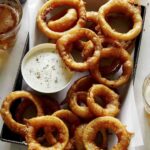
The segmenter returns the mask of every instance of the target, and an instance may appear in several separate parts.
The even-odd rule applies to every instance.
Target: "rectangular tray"
[[[4,124],[1,131],[0,136],[0,140],[6,142],[17,144],[26,145],[25,141],[17,134],[16,134],[13,132]],[[133,82],[135,77],[137,65],[138,61],[138,59],[140,48],[142,36],[142,31],[141,33],[137,38],[135,43],[134,60],[133,78]],[[13,91],[20,90],[21,90],[22,86],[22,83],[23,79],[21,73],[21,69],[20,66],[18,72],[14,86]],[[28,52],[29,48],[29,35],[25,46],[25,47],[22,57],[22,59],[24,55]],[[142,6],[142,10],[141,13],[143,20],[143,25],[144,27],[145,15],[146,11],[146,7],[144,6]],[[18,103],[15,103],[13,106],[13,107],[11,111],[14,112],[15,108],[16,108]]]

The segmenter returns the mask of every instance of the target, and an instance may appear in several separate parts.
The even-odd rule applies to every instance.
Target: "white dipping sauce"
[[[64,64],[62,62],[60,56],[54,51],[56,51],[55,49],[53,50],[44,49],[33,53],[26,59],[25,60],[23,64],[23,75],[25,79],[25,80],[31,87],[32,88],[38,91],[51,93],[56,92],[60,90],[66,86],[68,84],[72,77],[72,72],[68,70]]]

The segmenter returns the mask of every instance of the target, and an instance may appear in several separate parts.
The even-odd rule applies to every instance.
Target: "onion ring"
[[[68,91],[67,94],[66,99],[69,100],[70,99],[72,94],[80,91],[85,91],[86,92],[91,88],[94,83],[96,83],[96,82],[91,76],[87,75],[87,76],[82,77],[75,81]]]
[[[75,24],[78,18],[77,14],[76,9],[68,9],[67,13],[62,17],[58,19],[53,21],[54,20],[50,20],[48,23],[48,26],[51,30],[59,32],[62,32],[69,29],[70,28]]]
[[[106,16],[107,20],[106,18],[107,22],[111,25],[109,26],[112,26],[112,28],[116,28],[117,30],[117,21],[120,25],[118,26],[120,26],[126,22],[127,24],[126,23],[125,27],[122,32],[124,33],[128,31],[132,26],[132,21],[128,19],[130,18],[125,16],[124,18],[124,15],[119,13],[112,13]],[[118,40],[119,44],[120,43],[122,47],[123,48],[128,51],[132,48],[133,48],[135,39],[131,40],[127,40],[127,41],[122,40]],[[99,32],[99,36],[103,36],[105,35],[101,32],[103,31]]]
[[[69,104],[70,108],[72,111],[74,113],[78,116],[85,119],[93,118],[93,115],[87,106],[80,106],[79,103],[80,102],[86,103],[84,104],[87,105],[87,93],[85,92],[76,92],[78,93],[73,93],[73,96],[72,94],[70,101],[69,99]]]
[[[40,30],[49,38],[53,39],[57,39],[66,34],[69,33],[75,29],[79,28],[84,27],[86,22],[85,23],[86,17],[86,12],[84,4],[85,3],[81,0],[72,0],[74,1],[66,0],[49,0],[51,1],[47,1],[42,7],[39,11],[38,15],[37,16],[37,23]],[[61,6],[64,5],[70,6],[76,9],[78,14],[79,19],[78,20],[75,26],[69,30],[62,32],[57,32],[49,29],[46,22],[45,21],[45,17],[46,13],[55,8],[59,6]]]
[[[69,127],[69,134],[71,139],[68,142],[65,148],[67,150],[67,149],[71,149],[74,145],[74,141],[73,143],[74,140],[73,135],[74,137],[74,132],[76,128],[80,123],[80,121],[77,116],[70,111],[68,110],[62,110],[64,109],[57,111],[54,113],[52,115],[59,118],[64,121],[65,124],[69,125],[70,129]],[[53,144],[55,144],[57,141],[53,135],[47,131],[49,131],[49,128],[45,128],[45,135],[48,142],[48,143]],[[47,134],[48,133],[50,134]]]
[[[86,150],[89,150],[94,149],[98,150],[102,149],[101,147],[97,147],[94,142],[96,135],[97,134],[99,130],[104,129],[110,129],[116,134],[118,138],[118,143],[111,149],[116,150],[127,150],[130,143],[131,138],[132,134],[127,131],[125,127],[118,119],[108,116],[106,117],[101,117],[97,118],[89,123],[85,128],[84,130],[83,137],[83,141],[86,148]]]
[[[119,59],[122,65],[122,68],[123,72],[118,79],[114,80],[110,80],[104,77],[102,77],[101,72],[99,70],[99,62],[95,67],[95,68],[90,70],[91,74],[95,79],[96,81],[97,79],[97,82],[104,84],[112,88],[116,88],[121,86],[126,83],[129,79],[132,73],[133,64],[131,58],[131,57],[128,53],[128,52],[121,48],[116,48],[110,47],[112,48],[105,48],[105,50],[102,50],[101,53],[101,58],[111,58],[113,57]]]
[[[33,102],[36,107],[37,111],[37,116],[40,116],[44,114],[41,105],[40,101],[37,96],[34,95],[28,92],[22,91],[17,91],[10,93],[5,99],[2,104],[0,112],[1,112],[1,115],[5,123],[9,128],[11,130],[14,132],[18,133],[19,134],[24,137],[26,134],[26,129],[27,131],[26,125],[24,125],[15,121],[12,117],[10,110],[10,108],[13,102],[20,98],[26,98],[23,100],[29,100]]]
[[[109,1],[101,7],[100,7],[99,11],[98,20],[100,26],[104,34],[107,36],[114,38],[115,39],[128,41],[126,40],[132,40],[136,38],[139,34],[141,32],[142,26],[142,20],[139,9],[136,8],[127,1],[123,0],[113,0]],[[120,33],[113,30],[110,25],[106,22],[105,18],[109,13],[110,12],[121,12],[125,14],[126,12],[126,15],[131,16],[131,17],[133,21],[133,28],[126,33]]]
[[[28,128],[26,136],[26,141],[28,145],[28,149],[33,150],[42,150],[40,149],[49,150],[63,150],[68,142],[69,136],[68,130],[65,124],[59,118],[52,116],[41,116],[43,117],[38,117],[28,120],[27,121],[27,126]],[[51,129],[55,127],[59,132],[58,140],[56,144],[46,148],[47,147],[43,147],[36,139],[36,134],[39,129],[43,127],[44,128],[46,128],[47,127]]]
[[[92,31],[88,29],[80,28],[82,29],[77,29],[70,33],[65,35],[58,40],[56,45],[59,53],[63,60],[66,65],[72,70],[78,71],[82,72],[87,70],[92,67],[94,67],[97,62],[99,61],[100,55],[100,50],[102,49],[100,41],[97,35]],[[85,61],[80,63],[75,61],[74,60],[71,55],[70,52],[67,51],[68,44],[70,44],[76,41],[85,36],[90,40],[91,40],[94,46],[94,52],[92,56],[90,57]]]
[[[87,100],[87,104],[91,112],[95,115],[99,117],[100,116],[116,116],[119,112],[119,98],[118,94],[117,94],[112,90],[105,86],[101,84],[97,84],[93,85],[90,89],[88,93]],[[104,100],[106,104],[106,107],[104,108],[95,102],[96,95],[97,96],[98,96]]]

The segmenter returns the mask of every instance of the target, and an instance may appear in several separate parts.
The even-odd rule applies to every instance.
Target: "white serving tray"
[[[124,101],[121,107],[121,111],[118,117],[123,123],[125,125],[126,125],[128,130],[135,133],[134,134],[134,135],[131,142],[129,150],[134,148],[135,147],[143,145],[143,142],[138,117],[136,109],[135,101],[134,97],[133,84],[132,79],[129,84],[125,87],[128,88],[124,91],[123,91],[125,94]],[[30,17],[29,15],[30,23],[30,31],[29,29],[30,37],[30,48],[31,48],[36,45],[42,43],[47,42],[48,40],[38,29],[36,25],[36,19],[37,13],[40,7],[43,5],[44,1],[40,0],[37,0],[36,3],[31,0],[29,0],[30,5],[29,6],[29,11]],[[97,11],[100,6],[106,2],[106,0],[85,0],[87,8],[87,10],[93,10]],[[66,92],[70,86],[69,85],[66,89],[61,92],[57,94],[53,95],[56,99],[60,100],[60,101],[64,99],[66,95]],[[76,74],[72,82],[73,82],[77,79],[82,76],[84,76],[84,73],[76,73]],[[110,143],[115,141],[113,139],[111,142]]]

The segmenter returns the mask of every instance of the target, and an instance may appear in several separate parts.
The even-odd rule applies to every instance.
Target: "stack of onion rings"
[[[114,116],[117,114],[117,107],[119,106],[118,95],[110,89],[103,85],[97,84],[98,85],[93,84],[95,83],[91,76],[86,76],[81,78],[73,84],[72,89],[69,93],[68,98],[70,98],[68,102],[72,104],[71,108],[72,112],[68,110],[59,110],[55,112],[51,115],[39,117],[35,117],[31,119],[26,119],[24,125],[21,124],[24,129],[20,129],[17,127],[14,131],[14,127],[13,123],[18,124],[15,120],[11,120],[10,124],[6,121],[10,118],[5,114],[10,114],[5,107],[9,106],[16,98],[25,98],[23,102],[19,104],[19,107],[24,106],[23,110],[26,109],[27,105],[32,103],[25,103],[26,99],[31,99],[34,104],[34,99],[32,99],[31,93],[22,91],[12,92],[14,93],[9,94],[6,99],[3,103],[1,111],[1,115],[8,126],[13,131],[22,135],[26,140],[29,149],[43,149],[44,147],[41,142],[45,139],[49,145],[45,149],[62,149],[66,150],[81,149],[86,148],[86,144],[84,142],[84,135],[86,131],[86,126],[84,129],[82,123],[88,123],[92,119],[98,116],[103,116],[107,115]],[[93,102],[91,101],[97,93],[104,97],[108,106],[107,108],[109,113],[104,113],[105,111],[99,115],[100,114],[94,113],[97,108],[93,108]],[[84,110],[83,112],[77,109],[73,109],[74,105],[73,98],[77,98],[86,101],[87,99],[87,111]],[[101,137],[98,141],[101,147],[105,149],[107,146],[107,133],[104,129],[100,129]],[[41,113],[38,115],[44,115],[44,108],[42,103],[38,103],[39,106],[35,106],[40,108]],[[44,135],[41,137],[36,137],[38,132],[42,127],[44,130]],[[56,128],[59,133],[57,139],[53,135],[53,131],[56,131]],[[33,95],[38,99],[44,100],[41,96],[37,96]],[[13,97],[12,94],[20,94],[17,96]],[[80,121],[79,117],[80,118],[84,118],[84,120]],[[89,110],[93,113],[84,113],[89,111]],[[67,127],[69,122],[70,127]],[[116,106],[116,113],[114,111]],[[106,108],[101,108],[104,110]],[[87,86],[84,84],[87,83]],[[102,91],[102,95],[100,94]],[[37,111],[38,113],[38,108]],[[130,142],[130,137],[129,140]]]
[[[131,58],[127,51],[130,46],[140,32],[142,27],[142,21],[139,7],[132,4],[132,0],[111,0],[99,8],[99,12],[86,12],[84,0],[49,0],[41,8],[37,16],[37,23],[40,30],[49,38],[50,38],[56,42],[58,53],[68,68],[77,72],[89,71],[90,75],[81,78],[76,81],[67,92],[66,99],[70,110],[59,110],[60,106],[55,102],[47,100],[41,96],[36,96],[31,93],[22,91],[14,92],[7,96],[2,105],[1,112],[2,117],[7,126],[13,131],[19,134],[25,138],[30,150],[46,149],[69,150],[78,149],[76,150],[95,149],[105,149],[107,146],[107,133],[106,129],[110,129],[114,131],[119,139],[117,144],[112,149],[127,149],[131,139],[131,135],[120,122],[114,118],[120,112],[120,103],[119,99],[120,95],[116,94],[113,89],[118,90],[122,87],[121,86],[126,84],[130,77],[132,72],[132,63]],[[133,28],[126,33],[120,33],[113,30],[107,21],[107,17],[113,13],[124,13],[125,10],[128,16],[133,20]],[[36,107],[38,116],[24,121],[22,115],[26,109],[31,103],[25,99],[31,100]],[[18,114],[16,114],[16,120],[14,120],[11,114],[10,109],[11,104],[18,98],[25,98],[19,105],[17,110]],[[78,62],[73,59],[72,54],[72,50],[74,50],[74,43],[78,43],[83,62]],[[117,73],[122,65],[123,72],[119,79],[115,80],[105,78],[105,75],[109,75],[113,73]],[[54,9],[62,6],[69,6],[69,8],[65,9],[51,18],[48,18],[48,14]],[[44,135],[37,138],[37,131],[42,128],[44,129]],[[97,103],[97,96],[103,101],[105,106]],[[42,145],[43,139],[51,146],[45,147]],[[99,131],[100,131],[103,139],[96,136]],[[54,135],[56,128],[59,133],[58,137]],[[100,142],[101,140],[101,144],[94,142],[96,137]],[[105,65],[103,59],[107,60],[109,65]],[[86,106],[81,106],[79,102],[83,102]],[[85,43],[84,37],[88,39]],[[38,117],[43,114],[45,116]],[[89,21],[92,25],[88,24]]]

